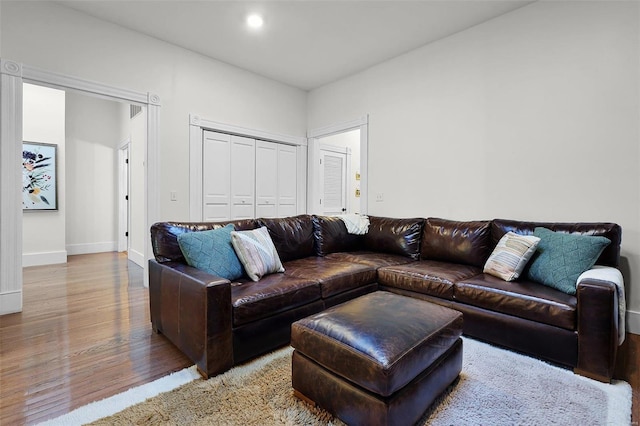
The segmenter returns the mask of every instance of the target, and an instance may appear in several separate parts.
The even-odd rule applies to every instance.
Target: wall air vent
[[[130,107],[130,118],[132,119],[142,111],[142,107],[138,105],[135,105],[131,104]]]

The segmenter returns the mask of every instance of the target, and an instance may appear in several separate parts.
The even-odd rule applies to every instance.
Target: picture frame
[[[45,143],[23,141],[22,166],[22,197],[23,211],[54,211],[58,210],[57,172],[57,145]]]

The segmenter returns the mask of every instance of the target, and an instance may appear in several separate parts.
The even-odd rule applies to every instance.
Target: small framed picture
[[[30,142],[23,142],[22,165],[22,198],[23,210],[35,211],[36,210],[58,210],[57,201],[57,145],[44,143]]]

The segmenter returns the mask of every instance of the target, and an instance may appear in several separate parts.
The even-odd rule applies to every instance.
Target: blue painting
[[[24,210],[57,210],[57,181],[56,170],[57,160],[56,156],[57,152],[57,146],[53,144],[49,144],[30,142],[23,142],[22,165],[22,190],[23,196],[22,201]]]

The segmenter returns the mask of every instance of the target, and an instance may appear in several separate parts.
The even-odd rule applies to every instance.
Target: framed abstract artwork
[[[58,210],[57,199],[57,145],[51,144],[32,142],[23,142],[22,165],[22,198],[23,210]]]

